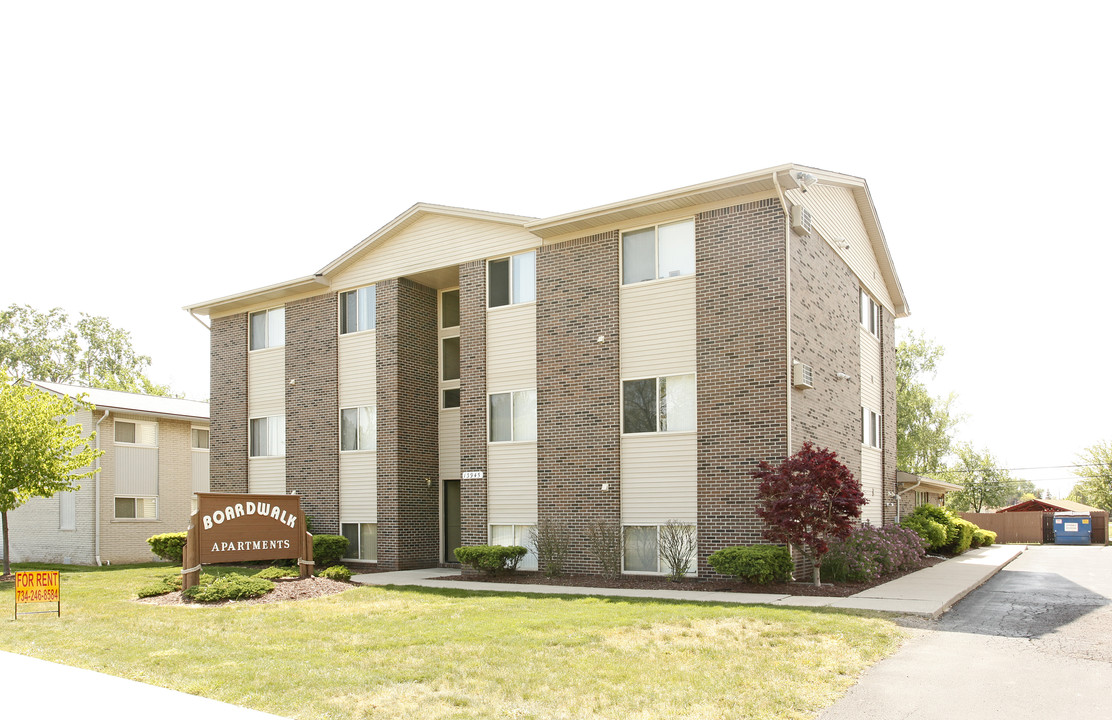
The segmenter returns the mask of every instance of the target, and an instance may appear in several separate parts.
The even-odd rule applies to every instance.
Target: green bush
[[[137,594],[139,598],[151,597],[155,596],[164,595],[174,591],[181,590],[182,584],[182,577],[179,572],[162,576],[156,582],[139,589]]]
[[[319,572],[318,577],[346,582],[351,581],[352,573],[348,568],[342,565],[333,565]]]
[[[153,536],[147,539],[153,553],[162,559],[181,565],[183,561],[183,553],[187,532],[179,532],[177,533],[166,533]]]
[[[776,582],[785,582],[791,579],[793,564],[789,550],[785,546],[756,545],[754,546],[739,546],[723,548],[711,554],[708,558],[708,564],[719,574],[736,576],[748,582],[759,584],[766,584]]]
[[[183,596],[197,602],[216,602],[226,600],[242,600],[260,597],[274,589],[275,585],[271,581],[255,577],[250,577],[235,572],[212,580],[209,584],[201,584],[184,591]]]
[[[316,567],[326,567],[334,564],[344,557],[348,549],[348,539],[342,536],[322,534],[313,536],[313,546],[314,560]]]
[[[900,525],[917,533],[925,542],[929,551],[938,552],[946,545],[947,535],[947,526],[924,515],[911,514],[902,519]]]
[[[929,550],[933,552],[942,552],[952,555],[960,555],[969,549],[973,539],[973,532],[978,529],[976,525],[960,518],[948,509],[924,503],[916,508],[904,521],[911,522],[920,522],[909,519],[915,517],[924,518],[944,526],[946,533],[945,542],[936,545],[932,540]]]
[[[955,518],[954,523],[951,527],[955,529],[955,532],[948,533],[948,544],[946,548],[947,552],[953,555],[959,555],[967,551],[970,547],[973,537],[974,532],[979,529],[976,525],[971,522],[959,518]]]
[[[995,542],[997,537],[997,533],[979,528],[974,533],[973,542],[977,544],[970,547],[985,547],[993,545]]]
[[[272,580],[280,578],[293,577],[299,577],[299,570],[295,567],[282,567],[270,566],[254,574],[252,577],[268,580]]]
[[[459,561],[483,572],[494,574],[516,570],[519,562],[528,553],[528,549],[522,546],[506,546],[479,545],[459,548],[455,549],[455,555]]]

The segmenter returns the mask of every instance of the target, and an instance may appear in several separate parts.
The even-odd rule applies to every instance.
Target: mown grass
[[[623,718],[808,718],[837,699],[866,667],[895,649],[902,633],[890,620],[835,611],[570,596],[548,596],[366,586],[328,597],[284,603],[214,607],[146,605],[134,601],[136,590],[169,571],[166,565],[91,568],[62,567],[62,616],[38,615],[4,622],[0,649],[87,668],[295,718]],[[13,583],[0,583],[0,607],[13,608]]]

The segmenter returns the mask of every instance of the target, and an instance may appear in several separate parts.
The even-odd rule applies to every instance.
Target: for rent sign
[[[200,563],[214,563],[268,560],[300,557],[302,551],[301,536],[304,530],[299,497],[295,495],[247,495],[198,493],[198,511],[193,518],[198,530],[199,559]]]
[[[15,573],[15,610],[17,620],[20,614],[36,614],[44,612],[56,613],[60,614],[60,571],[28,571]],[[20,605],[30,603],[46,603],[58,603],[58,608],[48,611],[20,612]]]

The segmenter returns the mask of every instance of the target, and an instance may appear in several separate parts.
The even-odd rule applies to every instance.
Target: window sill
[[[628,283],[623,282],[621,288],[634,287],[639,287],[646,286],[650,284],[658,284],[679,281],[687,279],[694,279],[697,275],[693,273],[689,274],[650,279]]]
[[[158,518],[154,519],[138,518],[113,518],[111,522],[114,523],[157,523],[162,521]]]
[[[373,448],[369,449],[345,450],[339,450],[341,456],[348,455],[372,454],[377,452],[377,448]]]
[[[864,444],[862,446],[863,449],[871,450],[879,452],[883,450],[883,448]]]
[[[284,349],[285,345],[283,344],[281,345],[271,346],[260,348],[253,349],[249,349],[249,354],[252,353],[264,352],[270,350]]]
[[[283,459],[286,457],[284,454],[279,456],[277,455],[263,455],[249,456],[249,461],[258,460],[279,459]]]
[[[533,301],[514,303],[487,308],[488,313],[502,311],[512,308],[519,308],[529,306],[536,306],[536,300]]]
[[[488,441],[488,446],[496,446],[519,445],[536,444],[538,440],[534,439],[529,440],[522,440],[500,441]]]
[[[362,335],[372,334],[376,332],[377,328],[367,328],[369,329],[345,333],[338,333],[338,338],[343,338]]]
[[[619,435],[623,438],[648,437],[655,436],[675,436],[698,435],[698,429],[692,430],[674,431],[652,431],[628,433],[622,433]]]

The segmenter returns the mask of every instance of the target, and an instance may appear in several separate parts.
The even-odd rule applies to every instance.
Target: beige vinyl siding
[[[864,495],[868,502],[862,509],[862,521],[868,520],[872,524],[878,526],[883,523],[882,513],[884,501],[882,483],[882,451],[871,447],[862,447],[862,459],[861,484]]]
[[[210,473],[209,450],[192,449],[191,452],[191,475],[192,479],[191,488],[193,493],[203,492],[206,493],[210,491]]]
[[[880,414],[883,408],[882,397],[881,348],[880,341],[867,330],[861,326],[860,331],[860,370],[861,404]]]
[[[340,523],[377,522],[377,453],[372,451],[341,452],[339,462],[339,489]]]
[[[257,417],[283,415],[285,411],[284,399],[285,387],[284,379],[285,365],[285,346],[251,351],[248,355],[248,409],[249,417]]]
[[[157,496],[159,492],[158,482],[159,454],[158,448],[140,447],[131,447],[119,444],[115,448],[116,488],[115,496]]]
[[[536,305],[532,303],[507,306],[490,310],[487,314],[487,392],[492,393],[523,389],[536,388]]]
[[[488,499],[488,523],[493,525],[500,524],[528,524],[537,523],[537,447],[535,442],[518,443],[495,443],[488,445],[487,473]]]
[[[640,436],[624,436],[621,440],[621,519],[623,525],[661,524],[673,519],[693,523],[697,522],[697,433],[647,434]]]
[[[893,313],[893,303],[852,191],[847,188],[815,183],[805,194],[793,189],[784,194],[794,204],[803,206],[811,212],[813,226],[835,249],[881,306]],[[837,247],[835,242],[840,238],[848,242],[850,246],[847,251]]]
[[[286,490],[285,475],[285,457],[256,457],[249,459],[248,474],[248,492],[264,494],[285,494]]]
[[[459,264],[473,260],[529,250],[540,245],[540,239],[520,227],[487,221],[431,214],[421,217],[388,239],[371,247],[357,260],[333,278],[331,287],[341,290],[367,285],[382,280]]]
[[[623,378],[648,377],[692,373],[696,371],[696,327],[695,276],[687,276],[622,286],[620,295],[621,373]]]
[[[343,408],[376,405],[376,334],[374,330],[350,334],[340,335],[338,342],[338,393],[339,407]]]
[[[452,408],[439,410],[439,475],[442,480],[460,479],[461,475],[460,408]]]

